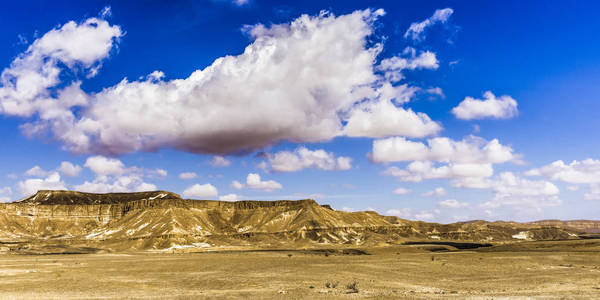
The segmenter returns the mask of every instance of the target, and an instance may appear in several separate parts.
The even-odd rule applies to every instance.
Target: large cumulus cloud
[[[197,153],[228,154],[255,150],[281,141],[304,142],[326,141],[341,135],[381,137],[399,135],[422,137],[436,133],[442,128],[427,116],[402,107],[416,88],[399,83],[402,71],[423,68],[435,69],[437,65],[435,54],[430,52],[417,53],[414,49],[383,60],[381,66],[377,62],[383,44],[369,41],[373,36],[374,24],[385,11],[368,9],[341,16],[324,13],[314,16],[302,15],[290,23],[268,26],[259,24],[243,28],[252,40],[241,55],[221,57],[205,68],[195,71],[188,78],[165,80],[162,72],[156,71],[142,79],[133,81],[127,79],[94,93],[81,91],[79,81],[61,82],[60,74],[67,69],[93,77],[124,33],[121,28],[102,19],[91,18],[81,23],[70,22],[47,33],[35,42],[3,71],[0,89],[0,113],[28,118],[22,129],[27,135],[49,134],[70,150],[77,153],[116,154],[171,148]]]

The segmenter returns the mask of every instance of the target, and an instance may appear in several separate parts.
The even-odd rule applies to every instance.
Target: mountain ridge
[[[75,244],[114,251],[171,249],[177,247],[200,249],[220,247],[261,247],[265,248],[300,247],[387,245],[397,244],[409,240],[442,240],[488,242],[511,242],[523,240],[544,240],[577,239],[584,235],[585,231],[563,224],[472,221],[443,224],[407,220],[393,216],[383,216],[373,211],[347,212],[334,210],[328,205],[319,205],[314,199],[263,201],[229,201],[183,199],[177,194],[164,191],[98,194],[67,191],[41,191],[17,202],[0,204],[0,243],[16,242],[34,247],[49,244]]]

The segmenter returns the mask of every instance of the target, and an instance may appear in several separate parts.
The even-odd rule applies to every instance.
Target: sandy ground
[[[213,253],[142,253],[120,254],[54,255],[0,255],[0,298],[71,299],[113,298],[244,299],[429,299],[435,298],[466,299],[527,299],[531,298],[550,299],[600,299],[600,251],[580,249],[573,251],[555,249],[548,251],[529,250],[525,251],[485,251],[430,252],[417,246],[398,246],[383,248],[363,249],[371,255],[348,255],[337,252],[325,256],[324,252],[308,251],[229,252]],[[356,281],[356,289],[349,285]]]

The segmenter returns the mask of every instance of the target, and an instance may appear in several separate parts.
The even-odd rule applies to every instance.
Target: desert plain
[[[238,250],[231,248],[198,252],[191,252],[185,249],[157,252],[40,255],[0,255],[0,294],[2,299],[108,299],[117,298],[142,299],[415,299],[600,299],[600,239],[586,240],[520,242],[463,250],[451,246],[423,244],[362,248],[328,248],[304,250]]]

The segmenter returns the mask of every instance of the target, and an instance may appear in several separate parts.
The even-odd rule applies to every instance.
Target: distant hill
[[[570,220],[566,221],[556,220],[539,220],[541,221],[531,222],[531,224],[543,225],[556,226],[569,227],[584,231],[590,233],[600,233],[600,221],[592,220]]]
[[[179,195],[165,191],[99,194],[64,191],[40,191],[35,195],[16,202],[0,204],[0,243],[13,248],[26,249],[50,245],[76,245],[112,251],[137,250],[165,250],[183,248],[216,249],[227,247],[268,248],[304,248],[330,246],[371,246],[402,243],[409,240],[442,240],[488,242],[506,242],[524,240],[544,240],[577,239],[586,232],[596,232],[599,221],[543,221],[528,223],[475,221],[441,224],[407,220],[396,217],[382,216],[373,211],[357,212],[334,211],[329,205],[320,205],[313,200],[247,201],[228,202],[224,201],[182,199]]]

